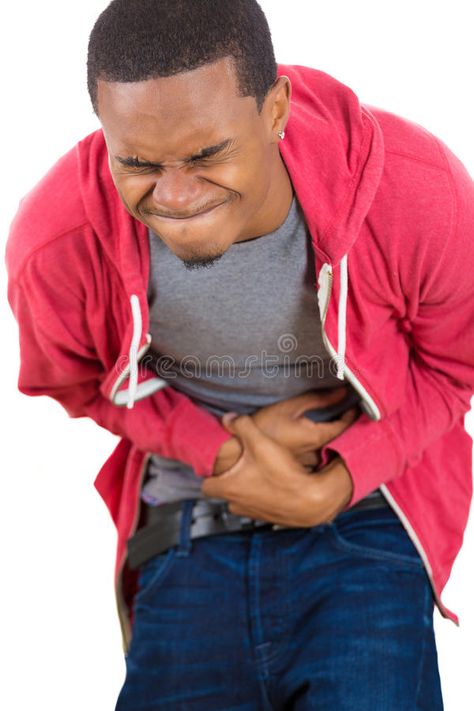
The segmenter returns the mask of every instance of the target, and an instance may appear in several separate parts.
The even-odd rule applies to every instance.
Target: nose
[[[202,184],[195,175],[191,174],[183,168],[167,168],[158,176],[153,192],[154,208],[158,214],[170,217],[188,217],[201,209],[210,199],[209,190],[205,191]]]

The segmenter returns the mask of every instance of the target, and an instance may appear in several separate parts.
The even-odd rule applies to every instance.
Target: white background
[[[114,446],[117,438],[88,420],[70,420],[58,404],[46,398],[26,398],[17,392],[18,351],[16,326],[3,297],[1,301],[3,418],[1,499],[2,608],[1,641],[3,656],[0,706],[11,711],[45,707],[50,711],[112,711],[123,680],[124,665],[113,591],[113,564],[115,553],[115,532],[107,512],[91,482]],[[332,0],[324,3],[311,0],[265,0],[260,2],[270,22],[278,61],[321,68],[352,88],[364,103],[379,106],[422,124],[446,142],[474,175],[474,119],[471,3],[467,1],[401,0],[392,3],[375,0]],[[88,36],[97,15],[108,3],[92,0],[79,3],[59,0],[2,4],[2,146],[1,195],[2,245],[19,199],[61,154],[99,125],[91,110],[86,89],[85,59]],[[460,616],[459,628],[435,611],[437,643],[446,711],[472,711],[472,638],[474,627],[473,527],[471,523],[444,594],[444,602]],[[5,295],[5,275],[2,269],[2,294]]]

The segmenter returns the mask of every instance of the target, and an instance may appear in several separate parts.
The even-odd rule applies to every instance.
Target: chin
[[[172,253],[183,262],[187,268],[197,268],[200,266],[209,266],[221,258],[226,252],[229,247],[224,247],[220,244],[205,242],[200,248],[197,246],[191,249],[189,244],[184,245],[164,239],[165,242]]]
[[[204,258],[180,259],[187,270],[196,270],[200,269],[209,268],[213,266],[223,255],[220,255],[207,258],[203,257]]]
[[[189,230],[184,230],[179,234],[171,234],[165,230],[157,233],[173,253],[179,258],[184,260],[201,259],[208,259],[222,256],[229,248],[234,243],[231,235],[225,233],[225,226],[218,225],[194,234]],[[218,239],[213,238],[213,235],[219,235]]]

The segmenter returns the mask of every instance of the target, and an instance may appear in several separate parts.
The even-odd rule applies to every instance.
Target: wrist
[[[330,521],[347,507],[347,504],[351,501],[353,493],[353,483],[351,475],[344,462],[340,457],[335,457],[326,467],[311,475],[313,485],[312,489],[315,501],[320,510],[325,516],[324,520]]]

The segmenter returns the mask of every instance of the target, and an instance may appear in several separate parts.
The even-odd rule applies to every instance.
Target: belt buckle
[[[253,529],[255,526],[254,520],[248,517],[243,516],[239,516],[229,511],[227,507],[221,511],[221,517],[223,522],[226,527],[232,530],[235,530],[237,523],[242,530]]]
[[[228,530],[252,530],[258,527],[256,520],[246,516],[240,516],[229,511],[227,506],[221,510],[220,515],[222,521]]]
[[[251,530],[255,529],[259,526],[258,525],[256,520],[249,517],[241,516],[240,519],[241,525],[243,530]]]
[[[220,512],[221,519],[226,527],[232,527],[235,531],[235,524],[238,519],[241,530],[253,530],[265,525],[269,525],[271,522],[260,521],[247,516],[241,516],[231,513],[226,505]],[[285,529],[287,526],[276,524],[271,524],[271,530]]]

